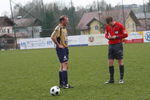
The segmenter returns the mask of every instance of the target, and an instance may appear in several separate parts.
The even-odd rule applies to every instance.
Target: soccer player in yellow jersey
[[[69,88],[73,88],[72,86],[68,84],[68,72],[67,74],[68,66],[69,53],[68,44],[68,38],[67,38],[68,36],[66,27],[69,21],[69,20],[67,16],[61,16],[59,19],[59,23],[54,30],[51,36],[52,41],[56,44],[56,50],[58,58],[60,62],[59,78],[60,88],[65,88],[63,89]]]

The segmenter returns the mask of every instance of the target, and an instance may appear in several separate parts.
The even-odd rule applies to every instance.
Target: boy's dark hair
[[[106,18],[106,23],[108,24],[113,21],[113,17],[111,16],[110,16]]]
[[[60,16],[59,21],[60,22],[62,22],[64,20],[66,20],[64,19],[68,17],[64,15],[62,16]]]

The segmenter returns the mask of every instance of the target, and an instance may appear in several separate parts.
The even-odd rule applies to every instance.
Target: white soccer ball
[[[54,86],[50,88],[50,94],[53,96],[58,96],[60,93],[60,88],[58,86]]]

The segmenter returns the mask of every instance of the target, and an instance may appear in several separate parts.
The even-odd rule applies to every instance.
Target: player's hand
[[[60,48],[64,48],[64,46],[59,44],[58,47]]]
[[[116,34],[115,36],[112,36],[112,39],[116,39],[117,38]]]
[[[109,36],[108,39],[111,40],[118,38],[118,36],[114,35],[116,36]]]
[[[108,36],[109,41],[111,38],[111,36]]]
[[[109,36],[108,35],[108,39],[111,40],[115,37]]]

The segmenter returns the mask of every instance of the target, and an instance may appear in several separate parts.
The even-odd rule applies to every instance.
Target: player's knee
[[[64,68],[63,66],[63,70],[66,71],[67,69],[66,65]]]
[[[108,64],[110,65],[108,66],[113,66],[114,62],[113,60],[109,60]]]
[[[65,62],[61,64],[63,65],[62,69],[64,70],[67,70],[68,69],[67,64],[69,63]]]
[[[121,65],[123,65],[123,60],[118,60],[118,64]]]

